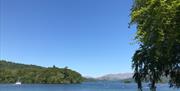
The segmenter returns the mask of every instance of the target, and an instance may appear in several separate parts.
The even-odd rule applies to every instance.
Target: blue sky
[[[131,5],[133,0],[0,0],[0,59],[10,60],[10,61],[28,64],[34,64],[48,67],[49,66],[55,65],[59,67],[64,67],[66,66],[79,72],[83,75],[88,76],[100,76],[106,74],[113,73],[132,72],[131,65],[131,59],[133,54],[138,47],[137,45],[133,45],[129,44],[135,42],[133,39],[135,35],[135,29],[133,26],[130,30],[128,27],[128,23],[130,22],[130,17],[129,17]]]

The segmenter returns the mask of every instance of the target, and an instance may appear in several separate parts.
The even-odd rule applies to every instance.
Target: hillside
[[[19,80],[20,81],[23,83],[34,83],[49,84],[53,84],[70,83],[81,83],[83,81],[83,77],[77,72],[67,68],[68,67],[63,68],[59,68],[54,66],[52,67],[47,67],[49,68],[33,65],[20,64],[18,63],[8,62],[4,60],[0,60],[0,83],[14,83]]]
[[[5,60],[0,60],[0,69],[23,69],[21,68],[26,69],[40,69],[44,68],[44,67],[33,65],[29,65],[17,63],[9,62]]]
[[[112,81],[121,80],[132,78],[133,74],[134,73],[121,73],[117,74],[108,74],[101,77],[96,78],[96,79],[101,80],[108,80]]]
[[[130,83],[135,82],[133,78],[131,77],[133,77],[133,73],[119,73],[117,74],[109,74],[99,77],[95,78],[91,77],[85,77],[86,79],[84,80],[89,81],[120,81],[126,83]],[[157,83],[168,83],[169,79],[169,78],[164,76],[162,78],[161,76],[161,80]],[[148,81],[143,81],[146,83],[150,82],[147,80]]]

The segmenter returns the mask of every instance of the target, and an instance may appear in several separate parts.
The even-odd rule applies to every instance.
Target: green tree
[[[141,84],[140,83],[144,80],[148,80],[152,83],[150,85],[151,89],[155,90],[155,85],[159,80],[160,82],[162,76],[165,76],[170,77],[170,86],[180,87],[180,0],[134,0],[131,13],[131,20],[130,25],[135,24],[137,27],[137,31],[136,36],[135,38],[140,45],[140,47],[135,53],[132,60],[133,64],[134,72],[134,77],[136,81],[138,84],[138,88],[142,88]]]

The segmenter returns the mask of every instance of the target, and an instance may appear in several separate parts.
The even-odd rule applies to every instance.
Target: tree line
[[[14,82],[19,81],[23,83],[29,84],[33,83],[48,84],[63,84],[76,83],[80,83],[82,82],[84,78],[79,73],[67,68],[68,67],[63,68],[59,68],[55,66],[46,68],[47,67],[42,67],[34,65],[28,65],[15,63],[4,61],[6,60],[0,60],[0,83],[16,83]]]

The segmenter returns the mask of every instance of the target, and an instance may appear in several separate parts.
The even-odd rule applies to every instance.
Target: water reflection
[[[0,91],[150,91],[150,90],[148,86],[148,84],[143,84],[143,86],[142,90],[137,90],[137,85],[134,83],[129,83],[127,84],[116,81],[117,82],[108,82],[104,81],[106,82],[87,82],[80,84],[69,84],[71,85],[63,84],[22,84],[21,86],[17,86],[10,84],[12,85],[8,84],[1,84],[0,87]],[[168,84],[159,84],[157,85],[157,89],[156,91],[180,91],[177,89],[173,89],[168,87]],[[151,91],[155,91],[155,90],[151,90]]]

